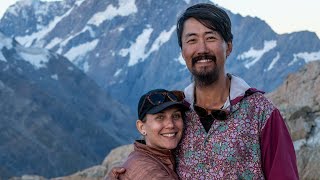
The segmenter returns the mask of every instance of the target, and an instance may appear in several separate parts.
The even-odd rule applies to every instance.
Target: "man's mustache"
[[[193,65],[197,62],[201,60],[203,60],[208,59],[214,61],[212,62],[216,62],[216,57],[213,55],[207,54],[203,54],[205,55],[200,55],[192,58],[192,65]]]

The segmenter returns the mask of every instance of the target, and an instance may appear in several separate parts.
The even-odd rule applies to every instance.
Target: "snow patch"
[[[311,53],[306,52],[302,52],[294,54],[293,53],[294,58],[289,64],[289,66],[293,65],[295,63],[300,59],[304,60],[306,64],[307,63],[318,60],[320,60],[320,51],[316,52],[309,52]]]
[[[87,26],[85,26],[81,31],[73,35],[71,35],[67,36],[67,38],[63,40],[60,38],[55,38],[49,43],[45,46],[46,48],[50,49],[57,45],[58,44],[60,45],[58,50],[57,53],[61,54],[63,50],[63,47],[65,47],[69,41],[82,33],[87,31],[87,29],[90,35],[90,37],[94,38],[95,37],[95,33],[92,29],[91,27]]]
[[[0,50],[0,61],[8,62],[7,61],[6,59]]]
[[[18,53],[22,59],[28,62],[33,65],[35,69],[45,68],[47,63],[49,62],[50,55],[48,51],[42,49],[36,48],[28,48],[28,49],[21,47],[16,47],[19,49],[18,52]]]
[[[0,32],[0,40],[1,38],[0,45],[0,50],[4,47],[8,48],[6,49],[11,49],[13,47],[12,44],[12,39],[7,37]]]
[[[119,54],[122,56],[126,56],[129,54],[130,54],[130,58],[128,64],[128,66],[132,66],[138,63],[141,58],[141,62],[142,61],[146,58],[145,49],[147,44],[148,44],[151,34],[153,31],[154,30],[150,27],[148,28],[143,30],[143,31],[137,38],[134,44],[131,45],[130,48],[120,50]]]
[[[60,38],[55,37],[55,38],[50,41],[45,47],[45,48],[50,49],[57,45],[58,44],[63,40]]]
[[[114,74],[113,76],[115,77],[119,76],[122,71],[122,69],[118,69]]]
[[[3,54],[2,55],[2,50],[4,47],[8,49],[11,49],[12,47],[12,39],[10,38],[8,38],[1,33],[0,34],[0,40],[1,38],[0,47],[0,61],[2,61],[7,62],[7,61]]]
[[[186,66],[185,60],[183,58],[181,52],[179,56],[180,57],[173,59],[178,62],[182,65]]]
[[[94,15],[88,22],[88,24],[92,24],[96,26],[98,26],[102,23],[107,20],[110,20],[117,16],[128,16],[137,12],[137,8],[135,4],[135,0],[119,0],[119,8],[115,7],[112,5],[107,6],[107,7],[103,12],[99,12]]]
[[[78,7],[86,0],[77,0],[75,3]]]
[[[120,32],[121,32],[125,29],[123,27],[119,27],[118,30]]]
[[[58,80],[59,79],[57,74],[53,74],[55,75],[51,75],[51,78],[55,80]]]
[[[87,31],[88,30],[89,32],[91,36],[92,34],[91,35],[90,31],[92,31],[91,27],[87,26],[85,26],[81,31],[76,33],[77,34],[69,35],[68,35],[66,39],[65,39],[61,42],[58,51],[57,49],[57,53],[62,54],[63,50],[63,47],[65,47],[71,39],[75,38],[76,37],[82,33]]]
[[[158,38],[154,41],[149,51],[146,52],[146,46],[149,42],[151,34],[152,34],[153,30],[151,27],[149,27],[143,30],[142,34],[139,35],[136,40],[135,43],[130,46],[130,48],[126,49],[122,49],[119,51],[119,55],[123,57],[127,56],[129,53],[130,57],[129,62],[128,61],[128,66],[132,66],[140,62],[142,62],[152,53],[158,50],[164,44],[168,41],[170,40],[170,38],[175,30],[176,26],[174,26],[168,31],[163,31],[159,34]]]
[[[93,27],[88,26],[90,27],[86,26],[87,27],[86,30],[88,30],[89,33],[91,38],[94,38],[96,35],[95,31],[91,28]]]
[[[31,6],[33,2],[33,0],[25,0],[23,1],[18,1],[19,5],[22,6]]]
[[[270,72],[271,68],[272,70],[275,64],[280,58],[280,54],[278,51],[276,56],[272,61],[267,69],[268,72],[269,70]]]
[[[152,46],[149,52],[147,53],[150,54],[155,51],[159,50],[160,47],[165,43],[170,40],[170,38],[173,32],[175,32],[176,26],[173,26],[169,31],[165,31],[161,32],[157,39],[156,39],[152,45]]]
[[[71,9],[64,14],[64,15],[56,17],[50,22],[46,28],[44,28],[39,31],[32,34],[28,36],[16,37],[16,40],[21,44],[25,46],[31,46],[33,41],[35,40],[39,40],[45,37],[49,32],[53,30],[58,23],[65,17],[69,15],[73,9],[72,7]]]
[[[75,61],[77,57],[83,56],[87,54],[89,52],[95,49],[99,41],[98,39],[93,40],[93,41],[78,45],[78,46],[72,48],[66,53],[63,55],[65,56],[71,61]]]
[[[18,16],[18,11],[17,13],[18,10],[19,9],[14,6],[10,6],[7,10],[7,12],[14,16]]]
[[[272,41],[264,41],[264,47],[261,49],[255,49],[252,47],[251,46],[250,50],[239,55],[237,57],[238,60],[243,60],[245,61],[245,65],[244,66],[248,69],[260,60],[263,55],[277,46],[277,42],[274,40],[270,40]]]

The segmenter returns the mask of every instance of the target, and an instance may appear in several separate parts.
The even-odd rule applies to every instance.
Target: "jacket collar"
[[[244,97],[248,94],[245,93],[248,91],[252,92],[250,91],[252,90],[254,94],[254,92],[262,92],[250,87],[244,80],[237,76],[230,74],[227,75],[231,77],[231,79],[230,96],[232,104],[234,104],[238,102]],[[185,101],[191,106],[189,107],[193,109],[194,97],[194,82],[193,82],[184,89],[185,99]],[[228,107],[230,104],[229,98],[225,103],[224,107]]]
[[[143,153],[148,154],[154,157],[156,157],[164,164],[170,168],[174,170],[175,168],[175,159],[174,159],[172,150],[164,149],[159,149],[148,146],[146,144],[144,140],[136,140],[134,143],[134,149]]]

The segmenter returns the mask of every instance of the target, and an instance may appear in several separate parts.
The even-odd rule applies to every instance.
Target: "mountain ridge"
[[[0,106],[0,142],[0,178],[7,178],[14,175],[37,172],[39,174],[45,174],[49,177],[70,173],[101,161],[105,154],[113,148],[126,142],[137,135],[133,132],[119,132],[117,128],[112,128],[126,123],[129,127],[133,128],[134,123],[130,126],[128,120],[134,121],[130,112],[125,107],[114,100],[92,80],[64,57],[44,49],[34,48],[26,48],[20,45],[16,41],[6,37],[0,33],[0,95],[1,99]]]
[[[35,0],[33,6],[22,6],[16,11],[17,17],[9,10],[0,21],[0,28],[9,37],[18,35],[17,40],[23,44],[46,48],[65,56],[113,96],[122,103],[130,107],[131,111],[135,111],[139,96],[153,88],[182,89],[190,83],[190,74],[185,67],[178,45],[175,30],[176,20],[183,10],[192,4],[203,2],[212,3],[208,1],[193,0],[187,1],[178,0],[172,1],[165,0],[161,2],[153,1],[124,1],[120,0],[100,1],[95,0],[79,1],[72,0],[57,2],[39,2]],[[244,17],[226,10],[230,17],[233,25],[232,31],[234,35],[233,51],[227,61],[226,66],[229,72],[244,78],[251,86],[269,92],[273,90],[281,84],[289,73],[295,72],[305,64],[320,57],[320,41],[315,33],[305,31],[286,34],[276,34],[266,22],[258,18],[248,16]],[[30,27],[40,27],[33,31],[25,26],[20,26],[14,23],[16,18],[23,17],[22,11],[27,11],[31,16],[26,20]],[[48,13],[38,10],[48,8]],[[55,13],[57,8],[61,11]],[[158,67],[166,67],[165,70]]]

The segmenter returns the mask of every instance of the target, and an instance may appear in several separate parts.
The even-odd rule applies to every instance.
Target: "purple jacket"
[[[191,110],[187,114],[184,133],[183,137],[176,151],[177,167],[176,171],[181,179],[270,179],[275,180],[279,179],[284,180],[286,179],[291,180],[298,179],[298,175],[295,152],[292,141],[282,117],[278,109],[258,91],[249,87],[243,80],[232,75],[230,96],[232,101],[227,101],[224,108],[231,110],[231,114],[226,121],[215,120],[212,125],[208,133],[204,129],[197,115],[192,109],[194,84],[192,84],[185,89],[186,100],[190,105]]]

